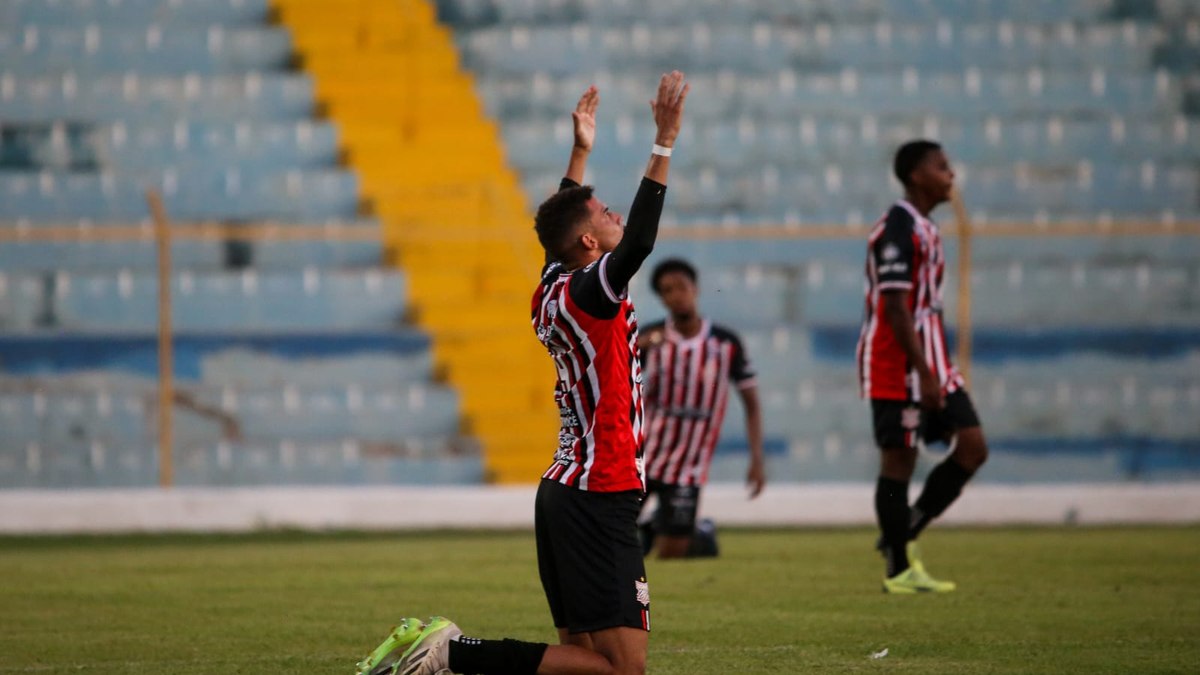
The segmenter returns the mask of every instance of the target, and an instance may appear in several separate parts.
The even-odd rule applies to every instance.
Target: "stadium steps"
[[[470,75],[461,69],[451,32],[437,21],[434,4],[421,0],[364,0],[349,6],[316,0],[273,0],[272,14],[289,30],[300,66],[313,78],[319,109],[340,127],[342,160],[357,171],[366,208],[379,218],[383,229],[385,259],[404,268],[410,279],[412,319],[432,336],[437,371],[461,392],[466,426],[477,434],[484,451],[488,478],[504,483],[533,481],[540,474],[548,455],[543,446],[554,438],[555,418],[547,403],[552,376],[524,318],[542,254],[529,230],[528,208],[517,179],[508,166],[497,126],[486,116]]]

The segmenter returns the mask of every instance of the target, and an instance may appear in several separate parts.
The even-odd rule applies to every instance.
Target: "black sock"
[[[957,499],[965,485],[973,475],[951,458],[948,458],[933,469],[926,480],[924,488],[914,507],[909,537],[914,540],[930,522],[939,516]]]
[[[449,643],[449,667],[452,672],[467,675],[536,675],[537,670],[548,647],[546,643],[530,643],[510,639],[496,640],[483,640],[475,638],[461,637]]]
[[[908,539],[910,512],[908,502],[908,482],[879,477],[875,495],[875,508],[884,544],[884,552],[887,559],[887,576],[891,577],[908,569],[909,565],[906,550]]]

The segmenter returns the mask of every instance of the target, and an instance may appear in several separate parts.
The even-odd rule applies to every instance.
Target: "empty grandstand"
[[[978,235],[973,247],[974,393],[996,453],[982,481],[1125,481],[1200,473],[1200,173],[1200,8],[1188,1],[878,0],[357,0],[340,4],[306,0],[0,0],[0,487],[142,486],[156,481],[156,248],[144,190],[158,190],[175,225],[206,223],[206,236],[176,236],[171,277],[177,386],[174,449],[176,482],[193,485],[530,482],[552,453],[554,424],[548,368],[524,320],[540,254],[529,226],[529,210],[559,184],[571,142],[570,105],[590,83],[601,87],[600,121],[589,177],[616,209],[629,204],[652,134],[643,112],[658,72],[683,67],[696,90],[675,158],[660,255],[682,255],[699,264],[704,311],[742,331],[760,372],[772,476],[779,480],[871,480],[877,460],[853,373],[853,347],[862,310],[862,231],[897,195],[888,160],[900,141],[926,135],[947,146]],[[744,432],[731,414],[715,476],[737,480]],[[647,319],[655,306],[643,279],[633,290]]]

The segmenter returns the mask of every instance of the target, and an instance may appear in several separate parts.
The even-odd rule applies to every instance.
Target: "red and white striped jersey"
[[[902,200],[894,205],[874,227],[869,237],[866,265],[866,292],[864,320],[857,349],[861,394],[864,398],[919,401],[919,383],[916,374],[884,315],[881,294],[890,290],[907,290],[917,336],[931,370],[939,379],[946,394],[964,387],[964,381],[950,360],[942,318],[942,290],[945,263],[943,247],[937,224],[922,216],[908,201]]]
[[[649,326],[647,333],[661,331],[663,339],[647,349],[645,355],[647,423],[645,457],[648,479],[669,484],[702,486],[706,483],[709,469],[727,407],[730,383],[742,389],[755,386],[755,375],[739,338],[731,331],[705,320],[699,334],[689,338],[683,337],[670,322]]]
[[[612,255],[607,254],[587,267],[571,272],[557,262],[549,265],[532,298],[532,323],[538,337],[553,358],[557,372],[555,395],[561,421],[558,446],[553,463],[542,477],[587,491],[604,492],[644,490],[641,450],[643,442],[641,380],[636,313],[625,289],[617,291],[610,287],[606,268]]]

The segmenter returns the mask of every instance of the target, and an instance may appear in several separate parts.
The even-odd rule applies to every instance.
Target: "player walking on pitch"
[[[955,583],[935,579],[924,569],[915,540],[929,523],[944,512],[987,458],[988,451],[977,415],[962,378],[949,359],[942,319],[943,249],[938,227],[929,217],[933,209],[950,198],[955,174],[939,144],[919,139],[902,145],[894,159],[894,173],[905,188],[905,198],[894,204],[870,232],[866,265],[867,288],[864,320],[857,351],[862,396],[871,400],[875,441],[881,451],[881,468],[874,499],[881,535],[879,546],[887,561],[884,591],[891,593],[942,592],[954,591]],[[952,448],[947,458],[932,470],[916,503],[910,509],[907,492],[918,454],[918,438],[930,442],[945,441]]]
[[[598,92],[594,86],[583,95],[574,111],[575,141],[561,190],[540,206],[534,226],[547,255],[547,265],[532,300],[532,324],[559,372],[555,395],[562,421],[554,461],[541,479],[535,505],[535,529],[540,576],[561,644],[466,638],[452,622],[436,616],[427,624],[408,618],[358,667],[359,673],[425,675],[446,672],[483,675],[586,674],[639,674],[645,671],[649,625],[649,592],[635,523],[644,486],[642,471],[642,406],[637,323],[626,285],[653,249],[665,195],[670,155],[679,130],[689,87],[677,70],[662,77],[652,107],[657,133],[645,174],[629,213],[628,226],[593,195],[593,188],[580,185],[594,138]]]
[[[747,482],[752,499],[760,494],[766,482],[762,442],[762,425],[755,376],[740,338],[728,328],[715,324],[698,313],[697,272],[693,266],[680,259],[668,259],[655,266],[650,283],[671,316],[665,321],[646,326],[642,339],[647,415],[645,452],[648,483],[647,492],[658,495],[658,508],[651,520],[642,526],[645,550],[655,541],[659,559],[717,555],[715,532],[708,521],[698,529],[696,519],[701,490],[705,484],[727,407],[730,383],[736,387],[743,401],[750,454]]]

